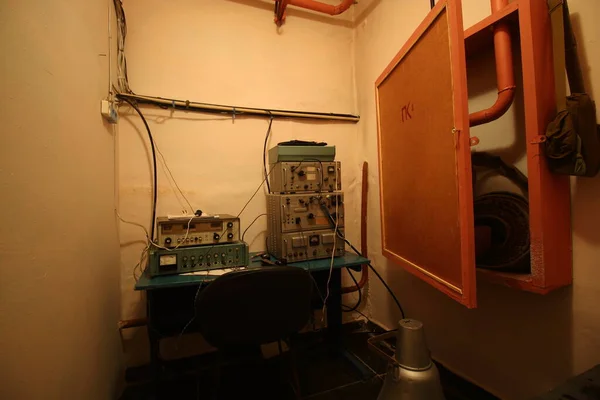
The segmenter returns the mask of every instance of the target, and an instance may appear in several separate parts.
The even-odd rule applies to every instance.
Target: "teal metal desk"
[[[134,290],[145,290],[147,302],[148,333],[150,345],[150,362],[156,378],[160,376],[161,365],[159,345],[162,338],[180,334],[187,323],[195,318],[195,297],[200,289],[218,277],[210,274],[192,275],[173,275],[150,277],[146,270],[136,284]],[[327,288],[327,282],[329,279],[329,296],[327,302],[327,340],[335,352],[340,353],[342,345],[341,335],[342,323],[342,313],[341,272],[343,268],[359,270],[361,266],[370,262],[367,258],[348,253],[344,256],[334,258],[333,269],[330,280],[329,275],[331,259],[325,259],[293,263],[287,265],[302,268],[309,271],[314,278],[318,291],[324,295]],[[258,253],[251,253],[251,262],[247,268],[261,268],[261,260],[252,258]],[[185,332],[194,332],[194,324],[190,324]]]
[[[169,288],[201,284],[206,282],[210,282],[218,277],[217,275],[210,275],[210,273],[199,275],[170,275],[151,277],[145,271],[138,281],[135,286],[135,290],[148,290]],[[369,259],[353,254],[348,253],[341,257],[335,257],[333,267],[337,269],[346,267],[358,270],[360,266],[369,262]],[[291,263],[287,265],[302,268],[311,272],[330,270],[331,259],[316,260]],[[260,259],[253,260],[252,257],[260,253],[251,253],[250,256],[252,261],[248,268],[260,268],[261,264]]]

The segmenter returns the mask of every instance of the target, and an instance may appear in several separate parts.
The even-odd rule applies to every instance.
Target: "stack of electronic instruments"
[[[157,218],[158,245],[150,249],[149,266],[150,276],[187,273],[191,272],[247,266],[249,261],[248,245],[240,239],[240,218],[224,214],[215,216],[197,216],[161,217]]]
[[[269,150],[270,177],[269,175],[270,192],[267,196],[267,212],[268,224],[267,251],[278,260],[289,262],[327,258],[344,255],[345,247],[343,240],[336,236],[335,226],[343,233],[344,221],[344,197],[341,180],[341,163],[335,160],[335,146],[311,145],[279,145]]]

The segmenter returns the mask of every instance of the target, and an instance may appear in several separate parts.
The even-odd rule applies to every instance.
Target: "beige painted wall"
[[[103,122],[99,112],[100,100],[107,95],[108,77],[107,1],[9,1],[0,2],[0,48],[3,58],[0,68],[2,143],[0,147],[0,190],[2,197],[0,236],[0,265],[2,272],[0,283],[0,399],[114,399],[119,375],[121,352],[117,327],[120,298],[117,230],[114,214],[115,182],[113,129]]]
[[[378,201],[378,177],[376,168],[372,170],[369,180],[372,190],[370,194],[369,224],[370,256],[405,306],[408,315],[424,321],[433,355],[449,367],[506,399],[523,399],[547,390],[571,376],[600,363],[600,311],[597,306],[600,296],[600,274],[596,267],[600,252],[600,236],[594,228],[600,225],[600,218],[596,208],[600,187],[599,179],[573,179],[573,223],[574,285],[546,296],[524,293],[478,281],[478,310],[468,310],[382,258]],[[374,81],[428,12],[428,1],[373,0],[362,2],[355,11],[356,18],[355,45],[358,104],[362,119],[359,125],[360,143],[372,165],[377,161]],[[596,50],[600,29],[595,19],[600,13],[600,5],[597,1],[571,0],[570,5],[581,47],[588,86],[596,99],[600,99],[600,54]],[[392,328],[399,316],[389,296],[378,282],[371,280],[370,297],[370,313],[374,319]],[[501,142],[496,133],[510,131],[514,124],[515,112],[496,122],[471,131],[490,147],[509,147],[517,138],[509,136]],[[481,0],[462,0],[465,28],[489,14],[489,2]],[[471,110],[488,105],[493,101],[494,74],[485,77],[471,76],[468,84],[488,86],[493,92],[481,93],[470,101]]]
[[[286,24],[278,31],[273,21],[272,1],[236,0],[223,1],[205,0],[181,0],[176,3],[154,0],[125,0],[124,5],[128,23],[127,50],[130,85],[136,93],[215,103],[271,108],[348,113],[355,113],[354,90],[351,14],[333,19],[290,9]],[[262,149],[268,121],[263,119],[225,117],[163,110],[152,107],[143,107],[157,144],[177,182],[194,208],[207,212],[237,214],[262,181]],[[362,158],[357,159],[357,129],[355,124],[339,123],[318,123],[275,120],[269,147],[286,140],[299,139],[324,141],[337,146],[337,158],[343,162],[343,185],[346,193],[348,235],[356,242],[359,237],[359,195]],[[124,106],[119,126],[120,212],[124,218],[148,225],[150,220],[151,180],[146,133],[139,118]],[[141,294],[132,290],[134,283],[132,269],[139,259],[144,233],[137,227],[121,223],[122,318],[145,316],[145,304]],[[188,206],[175,194],[162,163],[159,167],[158,215],[177,214]],[[138,364],[147,360],[146,333],[142,330],[126,332],[127,364]],[[242,230],[258,215],[265,212],[265,191],[261,190],[241,216]],[[246,238],[253,251],[263,250],[266,220],[263,216],[248,232]],[[170,347],[167,341],[165,355],[178,356],[189,349],[188,344]],[[182,342],[195,342],[195,338],[184,338]]]

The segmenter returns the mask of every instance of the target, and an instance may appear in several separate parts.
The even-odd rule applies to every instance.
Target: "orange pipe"
[[[487,123],[500,118],[510,107],[514,98],[515,86],[512,51],[511,43],[510,28],[506,22],[498,22],[494,29],[494,45],[496,68],[498,96],[495,103],[490,108],[470,114],[469,119],[470,126],[475,126]],[[508,0],[491,0],[492,13],[497,12],[508,5]]]
[[[368,194],[368,164],[366,161],[363,163],[362,178],[361,207],[361,251],[364,256],[368,256],[367,241],[367,216]],[[362,265],[361,272],[361,277],[358,283],[358,286],[353,285],[348,287],[342,287],[342,293],[350,293],[355,292],[364,287],[368,280],[368,265]]]
[[[330,15],[338,15],[349,9],[351,5],[353,5],[355,0],[343,0],[337,5],[332,5],[313,0],[276,0],[277,7],[276,12],[275,21],[278,26],[280,26],[285,18],[284,13],[288,4],[291,5]]]
[[[289,0],[289,4],[292,5],[303,8],[331,15],[338,15],[346,11],[350,6],[354,4],[354,0],[343,0],[336,6],[327,4],[312,0]]]

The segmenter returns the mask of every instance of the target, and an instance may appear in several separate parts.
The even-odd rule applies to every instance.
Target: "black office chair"
[[[218,278],[201,291],[196,301],[199,329],[206,341],[221,352],[231,353],[250,348],[259,348],[260,345],[289,339],[307,324],[311,313],[311,301],[313,282],[308,272],[300,268],[285,266],[270,266],[231,272]],[[290,345],[290,354],[292,358],[293,382],[294,389],[298,397],[300,391],[296,371],[292,345]],[[220,363],[218,360],[215,388],[218,392]]]

